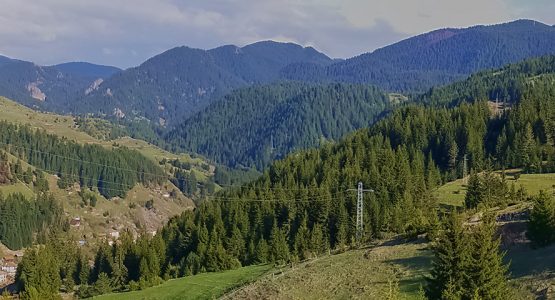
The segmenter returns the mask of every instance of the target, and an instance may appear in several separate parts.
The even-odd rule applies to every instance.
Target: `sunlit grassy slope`
[[[417,297],[420,285],[424,283],[424,275],[429,273],[431,262],[431,253],[427,248],[427,244],[422,241],[410,243],[402,243],[395,241],[389,241],[381,245],[373,248],[350,251],[340,254],[322,257],[293,267],[285,267],[279,275],[266,277],[246,286],[228,298],[233,299],[386,299],[390,290],[395,290],[398,285],[400,292],[399,299],[413,299]]]
[[[507,182],[510,187],[513,183],[517,189],[521,186],[523,186],[529,195],[537,195],[541,189],[547,192],[551,191],[555,191],[555,173],[549,173],[547,174],[522,174],[518,180],[515,180],[514,175],[507,175]],[[447,183],[434,192],[440,203],[450,205],[461,206],[463,205],[466,192],[466,184],[464,184],[463,179],[461,179]]]
[[[96,297],[92,299],[105,300],[109,300],[113,299],[122,300],[151,300],[166,299],[170,300],[193,299],[215,299],[234,288],[243,284],[251,281],[261,276],[268,271],[272,267],[269,265],[260,265],[258,266],[251,266],[223,272],[215,273],[207,273],[185,277],[168,281],[158,286],[153,287],[140,291],[110,294]]]

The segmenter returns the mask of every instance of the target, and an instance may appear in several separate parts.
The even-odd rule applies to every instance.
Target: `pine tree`
[[[426,295],[431,299],[456,299],[462,295],[465,288],[464,284],[467,274],[467,267],[469,262],[468,251],[468,244],[461,218],[456,213],[452,213],[443,225],[442,229],[439,233],[438,239],[433,244],[433,252],[435,258],[432,265],[431,277],[427,278]]]
[[[521,164],[528,173],[531,164],[532,163],[533,147],[535,143],[534,138],[532,127],[530,123],[526,123],[522,137],[520,143],[520,150],[519,148],[520,156],[520,160]]]
[[[98,275],[98,280],[95,282],[94,287],[96,294],[99,295],[109,293],[112,291],[112,287],[110,281],[110,279],[106,273],[102,272]]]
[[[503,259],[505,254],[500,252],[500,237],[495,237],[496,231],[495,217],[492,215],[485,215],[482,220],[481,224],[472,229],[470,244],[470,259],[467,271],[468,277],[466,278],[464,299],[506,299],[511,293],[507,284],[507,276],[508,266],[504,264]]]
[[[268,261],[269,253],[268,245],[264,238],[260,237],[256,246],[255,253],[255,262],[260,264],[261,263],[265,263]]]
[[[534,206],[530,214],[530,219],[528,223],[528,227],[527,236],[532,242],[534,246],[539,247],[547,246],[548,245],[555,241],[555,204],[553,198],[548,196],[545,192],[541,191],[539,195],[534,198]]]
[[[465,198],[465,204],[466,208],[475,208],[483,201],[484,197],[484,191],[482,182],[480,177],[476,172],[471,172],[471,174],[468,183],[467,190]]]
[[[279,265],[289,262],[289,247],[284,232],[280,229],[274,224],[270,237],[270,255],[272,261]]]

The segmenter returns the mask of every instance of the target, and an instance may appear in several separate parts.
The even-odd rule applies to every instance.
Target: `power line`
[[[79,158],[75,158],[38,150],[26,147],[0,142],[1,144],[34,152],[46,155],[50,155],[54,157],[63,158],[74,161],[82,162],[113,169],[116,170],[136,173],[141,174],[148,175],[155,178],[159,178],[167,180],[173,179],[173,177],[166,175],[152,173],[129,169],[126,169],[108,165],[94,162],[87,161]],[[245,188],[259,190],[267,190],[265,189],[273,190],[296,191],[326,190],[326,188],[290,188],[272,187],[268,188],[262,187],[254,187],[247,184],[241,186],[233,185],[221,184],[217,184],[221,186],[241,189]],[[121,183],[118,183],[94,179],[94,178],[81,177],[80,175],[74,174],[67,174],[65,175],[76,176],[80,176],[80,178],[83,178],[95,180],[102,182],[117,184],[121,185]],[[55,173],[62,174],[64,173],[54,170],[44,170],[48,173]]]
[[[34,152],[44,154],[51,155],[54,157],[65,158],[69,160],[77,161],[82,162],[113,169],[123,171],[134,172],[146,175],[150,175],[154,177],[159,177],[168,178],[168,176],[164,175],[147,172],[140,171],[129,169],[120,168],[108,165],[95,162],[88,161],[78,158],[74,158],[60,155],[48,152],[46,152],[22,146],[19,146],[2,142],[0,142],[0,144],[1,144],[12,147],[23,149]]]
[[[69,160],[92,164],[95,165],[121,171],[132,172],[138,174],[150,175],[155,178],[161,178],[165,180],[171,181],[172,177],[171,176],[139,171],[130,169],[126,169],[99,163],[87,161],[79,158],[75,158],[52,153],[21,146],[0,142],[0,144],[46,155],[50,155],[54,157],[64,158]],[[104,187],[100,187],[101,190],[120,191],[118,192],[126,193],[131,189],[135,187],[135,185],[128,185],[124,183],[120,183],[101,179],[88,177],[77,174],[66,173],[58,171],[33,166],[36,170],[40,170],[47,173],[65,175],[73,177],[78,177],[81,179],[88,179],[89,181],[107,183],[113,184],[124,188],[128,188],[128,190]],[[238,189],[263,190],[305,191],[326,191],[326,188],[286,188],[276,187],[268,188],[251,186],[250,183],[242,186],[226,185],[220,185]],[[221,200],[229,201],[229,199],[222,199],[222,197],[214,196],[209,196],[206,198],[211,198],[216,201]],[[272,200],[250,199],[254,201],[272,201]],[[303,200],[305,199],[293,199],[292,201]],[[236,201],[246,201],[240,199]],[[284,200],[275,200],[279,202]]]
[[[309,187],[303,188],[293,188],[273,187],[255,187],[256,189],[265,190],[274,190],[295,191],[316,190],[329,190],[326,188],[318,187],[312,188],[314,187],[307,188]],[[241,185],[221,184],[217,184],[223,187],[228,187],[240,189],[247,188],[253,188],[250,183],[246,183],[248,184]]]

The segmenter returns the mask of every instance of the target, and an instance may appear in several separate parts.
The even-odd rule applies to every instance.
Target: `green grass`
[[[208,273],[171,280],[160,285],[143,290],[123,293],[116,293],[95,297],[92,299],[107,300],[115,299],[122,300],[131,300],[186,299],[212,299],[217,298],[234,288],[259,277],[271,269],[271,265],[259,265],[257,266],[251,266],[223,272],[213,273]]]
[[[507,181],[509,187],[514,183],[517,189],[521,186],[523,186],[529,195],[537,195],[542,190],[549,192],[553,192],[555,183],[555,173],[541,174],[522,174],[518,180],[515,180],[513,174],[508,172]],[[466,186],[461,178],[457,180],[447,183],[434,192],[440,203],[441,204],[456,206],[461,206],[463,205],[466,192]]]
[[[340,254],[323,257],[291,267],[285,267],[274,276],[267,276],[243,288],[229,297],[231,299],[375,299],[385,299],[391,286],[398,285],[400,292],[399,299],[416,299],[420,285],[423,284],[423,275],[428,274],[431,264],[431,254],[425,243],[411,243],[399,244],[391,241],[375,248],[350,251]]]
[[[19,193],[23,194],[26,198],[31,199],[33,199],[35,195],[34,191],[29,188],[28,186],[23,183],[19,182],[16,182],[18,183],[7,185],[1,185],[0,188],[0,193],[1,191],[4,196],[15,193]]]

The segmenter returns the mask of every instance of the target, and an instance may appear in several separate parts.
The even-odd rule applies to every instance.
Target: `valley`
[[[321,49],[350,49],[351,56],[336,58],[319,50],[318,35],[295,33],[260,34],[282,15],[262,15],[255,20],[234,13],[234,22],[226,23],[226,14],[243,1],[213,4],[170,3],[151,11],[145,3],[119,11],[106,8],[101,1],[75,8],[69,3],[42,10],[46,34],[49,18],[71,6],[73,18],[59,20],[62,25],[81,15],[92,41],[100,28],[111,28],[96,48],[64,56],[65,62],[51,63],[56,53],[42,52],[37,63],[0,55],[0,287],[2,299],[370,299],[459,300],[550,299],[555,297],[555,32],[555,26],[528,19],[453,28],[450,22],[411,29],[422,34],[397,33],[400,20],[374,21],[381,34],[395,37],[394,41],[371,48],[329,44]],[[352,18],[333,18],[329,6],[312,4],[280,5],[299,21],[277,27],[290,28],[314,21],[308,15],[329,12],[313,26],[338,40],[369,35]],[[76,38],[80,27],[62,26],[38,44],[51,50],[57,39]],[[162,36],[175,37],[175,26],[188,19],[198,33],[155,44]],[[74,58],[84,55],[103,57],[106,64],[82,62]],[[131,19],[142,23],[123,39],[120,34]],[[218,26],[218,36],[202,43],[204,30]],[[233,37],[247,25],[250,29],[239,40]],[[154,36],[151,31],[163,25],[168,30]],[[118,27],[101,16],[118,17]],[[269,1],[263,8],[279,12]],[[64,53],[71,42],[53,52]],[[307,15],[303,5],[317,9]],[[34,6],[24,10],[35,15]]]

